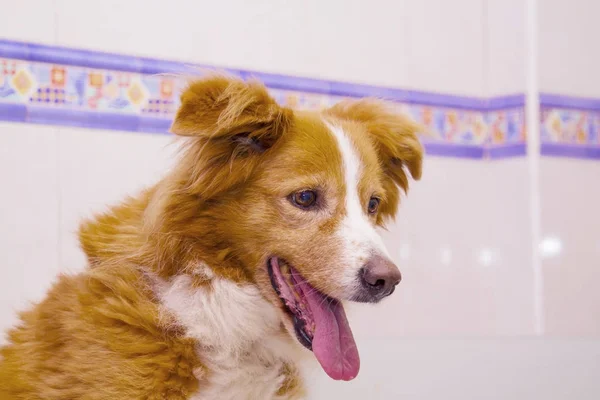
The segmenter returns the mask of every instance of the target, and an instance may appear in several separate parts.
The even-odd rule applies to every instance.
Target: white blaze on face
[[[345,204],[346,214],[341,222],[337,233],[344,245],[343,263],[345,264],[344,283],[348,286],[355,286],[358,272],[364,265],[372,254],[384,255],[389,258],[388,252],[381,238],[370,221],[366,207],[362,205],[359,195],[359,183],[362,175],[363,167],[357,148],[346,133],[340,127],[326,123],[336,140],[342,157],[342,165],[346,190],[345,195]]]

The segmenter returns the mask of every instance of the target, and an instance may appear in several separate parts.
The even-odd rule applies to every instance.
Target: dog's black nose
[[[386,258],[378,255],[376,255],[371,257],[362,269],[360,279],[363,287],[373,298],[376,301],[393,293],[396,286],[401,280],[401,274],[396,265]]]

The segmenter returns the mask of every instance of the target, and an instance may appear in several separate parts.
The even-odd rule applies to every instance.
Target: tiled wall
[[[600,329],[594,321],[600,321],[600,295],[594,283],[600,281],[600,187],[597,180],[600,175],[599,151],[600,113],[600,80],[597,75],[600,62],[597,40],[600,35],[600,26],[597,22],[600,11],[600,2],[585,0],[566,1],[556,0],[539,1],[538,31],[539,35],[539,79],[540,91],[561,95],[559,101],[552,95],[542,96],[542,153],[548,155],[557,153],[570,154],[569,158],[543,157],[540,161],[540,207],[542,236],[548,238],[542,247],[547,255],[542,260],[544,300],[545,304],[544,317],[546,334],[555,337],[600,337]]]

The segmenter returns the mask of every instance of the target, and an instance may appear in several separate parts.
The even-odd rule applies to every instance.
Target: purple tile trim
[[[543,107],[548,107],[572,109],[596,111],[600,111],[600,99],[596,98],[582,98],[562,95],[543,93],[540,96],[540,105]]]
[[[8,41],[9,40],[0,39],[0,56],[7,58],[25,60],[29,60],[29,44],[20,42]]]
[[[408,102],[416,104],[420,104],[443,107],[465,109],[476,111],[487,111],[487,100],[483,98],[442,94],[417,91],[408,91]]]
[[[0,120],[31,123],[37,124],[65,126],[135,132],[142,132],[163,134],[167,134],[171,123],[170,119],[157,118],[115,113],[99,113],[87,111],[58,109],[43,107],[29,106],[0,103]]]
[[[484,147],[482,146],[465,145],[457,144],[438,143],[430,142],[425,142],[424,144],[426,155],[447,156],[474,159],[482,159],[484,155]]]
[[[88,67],[98,69],[106,69],[133,72],[140,72],[142,67],[141,61],[135,57],[112,54],[86,50],[74,50],[62,47],[49,46],[34,44],[28,44],[27,61],[54,63],[64,65],[68,65]]]
[[[373,97],[400,102],[410,102],[410,91],[402,89],[387,88],[383,87],[339,82],[330,82],[330,94],[339,96],[360,97]]]
[[[249,71],[238,70],[236,71],[242,78],[247,79],[253,78],[262,81],[266,86],[277,89],[281,89],[305,92],[309,92],[327,94],[331,94],[331,82],[307,78],[264,73]]]
[[[30,106],[28,109],[28,117],[26,122],[49,125],[58,125],[89,128],[129,131],[137,132],[138,121],[138,117],[134,115],[118,114],[112,113],[99,113],[84,111]]]
[[[526,143],[513,143],[515,144],[494,145],[486,149],[486,152],[489,158],[494,159],[510,158],[514,157],[518,157],[526,155]]]
[[[4,103],[0,102],[0,121],[25,122],[27,118],[27,108],[25,105],[21,104]]]
[[[145,132],[163,134],[170,134],[169,131],[172,123],[171,119],[158,118],[150,117],[139,117],[138,130],[140,132]]]
[[[506,109],[524,107],[525,105],[525,94],[516,94],[512,95],[493,97],[487,100],[487,110],[490,111]]]
[[[204,71],[210,70],[214,70],[215,68],[188,63],[148,58],[138,58],[137,60],[140,64],[139,72],[145,74],[162,74],[167,73],[189,75],[193,76],[198,75]],[[224,69],[220,69],[231,73],[232,71],[235,75],[235,71]]]
[[[600,159],[600,146],[583,146],[569,145],[554,143],[541,143],[541,154],[545,156],[552,156],[585,159]]]

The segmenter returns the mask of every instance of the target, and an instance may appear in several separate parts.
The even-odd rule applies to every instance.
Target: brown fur
[[[327,112],[338,117],[360,122],[368,131],[373,142],[386,177],[383,182],[387,199],[380,210],[380,218],[377,222],[382,223],[383,219],[395,216],[400,194],[399,187],[406,192],[408,188],[408,176],[405,167],[414,179],[420,179],[422,172],[422,163],[423,151],[415,132],[421,131],[421,127],[407,117],[394,113],[390,106],[383,102],[372,99],[363,99],[356,101],[343,101],[333,106]]]
[[[22,324],[9,334],[10,345],[2,349],[0,365],[0,399],[185,399],[196,390],[207,372],[196,354],[196,344],[172,321],[159,318],[159,304],[154,296],[152,275],[168,280],[179,274],[191,274],[200,261],[210,266],[217,276],[243,284],[257,285],[266,299],[277,307],[282,307],[269,282],[265,266],[267,257],[275,253],[291,262],[318,289],[334,297],[342,292],[336,281],[338,246],[332,235],[344,212],[343,200],[346,188],[339,168],[341,156],[320,114],[295,112],[277,105],[262,85],[216,76],[192,83],[186,91],[171,131],[188,139],[179,163],[167,177],[145,192],[82,224],[79,238],[91,266],[83,274],[61,277],[43,302],[22,315]],[[373,217],[377,225],[395,214],[401,190],[408,187],[407,169],[415,179],[421,176],[422,149],[415,135],[416,126],[405,118],[391,113],[384,103],[373,100],[346,102],[324,112],[327,119],[343,126],[361,150],[365,176],[360,185],[361,202],[366,205],[375,192],[382,200],[379,214]],[[286,197],[295,191],[316,187],[323,191],[325,201],[317,213],[306,213],[292,206]],[[301,393],[301,383],[291,366],[280,394]],[[208,284],[202,277],[194,276],[196,286]],[[282,321],[289,328],[289,318],[282,313]]]
[[[196,354],[194,341],[183,337],[159,319],[158,307],[143,275],[138,268],[122,264],[117,267],[100,267],[72,277],[64,276],[53,286],[45,300],[32,310],[21,315],[23,323],[9,334],[10,345],[1,351],[4,360],[0,364],[0,399],[185,399],[197,389],[198,382],[193,372],[202,374],[202,368]]]

